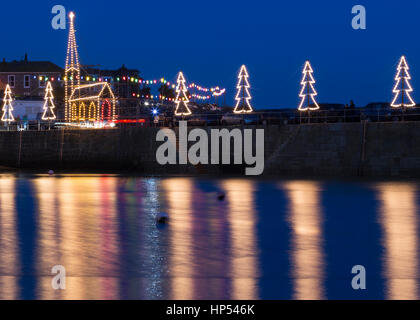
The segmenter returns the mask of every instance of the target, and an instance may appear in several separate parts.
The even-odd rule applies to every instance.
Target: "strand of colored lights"
[[[192,98],[193,97],[199,100],[206,100],[211,99],[212,96],[203,96],[196,94],[192,94]]]
[[[164,80],[142,80],[133,78],[129,78],[124,77],[122,78],[116,78],[117,82],[123,81],[127,81],[127,78],[131,82],[140,84],[151,85],[164,84],[173,89],[175,89],[177,85],[172,84],[168,81]],[[226,89],[221,89],[218,87],[207,89],[209,88],[203,88],[193,84],[188,86],[189,89],[193,88],[202,91],[207,92],[211,92],[212,96],[205,96],[197,95],[197,98],[202,98],[206,97],[206,99],[211,99],[211,97],[217,97],[222,95],[226,93]],[[81,76],[81,80],[85,80],[91,82],[110,82],[115,81],[111,78],[99,78],[88,76]],[[44,81],[50,81],[52,82],[66,80],[68,79],[64,76],[63,79],[60,77],[54,78],[56,77],[39,76],[39,80]],[[73,77],[69,77],[70,80],[73,80]],[[33,76],[35,80],[38,76]]]

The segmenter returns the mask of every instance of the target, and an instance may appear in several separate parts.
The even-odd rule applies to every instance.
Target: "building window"
[[[39,78],[39,87],[41,88],[45,88],[46,86],[46,77],[45,75],[41,75]]]
[[[30,75],[25,75],[24,78],[24,88],[30,88]]]
[[[8,83],[12,89],[13,88],[15,87],[15,75],[9,75],[8,78]]]

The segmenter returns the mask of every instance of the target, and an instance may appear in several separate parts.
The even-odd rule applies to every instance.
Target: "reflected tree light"
[[[294,294],[293,299],[302,300],[320,300],[325,298],[324,291],[324,278],[325,262],[323,244],[322,215],[322,210],[320,202],[321,190],[320,184],[316,182],[297,181],[286,183],[280,187],[285,190],[289,199],[289,211],[288,218],[292,231],[292,248],[291,261],[292,265],[291,276],[294,282]]]
[[[11,176],[3,176],[0,180],[0,271],[1,275],[0,280],[0,299],[5,300],[5,299],[10,300],[18,299],[18,291],[17,274],[15,274],[19,268],[18,263],[18,243],[16,222],[17,218],[16,216],[15,191],[15,177]]]
[[[171,253],[169,259],[169,267],[171,278],[171,286],[172,292],[170,296],[172,300],[190,300],[194,299],[194,260],[192,231],[193,227],[192,214],[192,203],[193,183],[191,179],[175,178],[162,181],[162,185],[168,204],[168,213],[171,218],[170,227],[170,241]]]
[[[54,266],[62,264],[60,250],[61,252],[61,228],[59,216],[59,209],[57,195],[57,180],[49,177],[38,177],[34,182],[36,192],[39,216],[39,226],[37,250],[36,256],[37,260],[36,267],[39,274],[45,273],[45,270],[49,270]],[[39,282],[38,294],[40,298],[46,300],[63,298],[63,291],[59,290],[51,290],[51,278],[47,277],[42,277]]]
[[[100,178],[95,179],[98,185],[97,189],[99,189],[101,194],[99,206],[100,228],[100,236],[102,240],[100,246],[101,258],[100,256],[101,270],[101,278],[100,290],[103,294],[102,299],[109,300],[119,298],[119,292],[118,279],[111,276],[117,276],[119,273],[119,243],[118,231],[116,206],[117,200],[116,196],[117,192],[117,183],[116,178],[103,176]],[[102,277],[102,274],[106,274],[106,277]]]
[[[236,300],[254,300],[259,298],[257,278],[259,277],[258,251],[256,229],[257,219],[255,205],[255,197],[254,182],[246,180],[226,180],[221,185],[225,192],[229,210],[228,217],[230,228],[231,251],[230,256],[231,263],[232,293],[231,299]]]
[[[388,183],[376,185],[375,189],[378,193],[378,199],[380,202],[380,223],[382,227],[384,236],[382,242],[384,253],[383,259],[384,263],[383,271],[387,282],[386,287],[387,298],[393,300],[400,300],[402,299],[415,300],[419,299],[417,282],[419,265],[418,242],[418,221],[417,214],[418,210],[417,205],[416,187],[412,184]]]

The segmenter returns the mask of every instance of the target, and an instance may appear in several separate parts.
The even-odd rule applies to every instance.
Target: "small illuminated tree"
[[[45,92],[45,98],[44,96],[45,102],[43,108],[44,112],[42,118],[42,120],[46,121],[51,120],[55,120],[56,116],[54,112],[55,106],[54,101],[54,97],[52,91],[52,86],[50,81],[48,81]]]
[[[237,92],[235,99],[237,101],[235,109],[234,108],[234,113],[238,114],[243,113],[250,113],[254,111],[250,103],[250,101],[252,98],[249,91],[250,87],[249,79],[249,75],[245,65],[243,65],[240,70],[238,77]]]
[[[299,95],[301,99],[301,102],[298,109],[300,111],[306,111],[311,110],[309,111],[319,110],[320,108],[314,97],[318,95],[313,85],[316,83],[313,76],[313,70],[309,61],[306,61],[303,71],[303,77],[301,83],[302,87],[301,91]]]
[[[11,90],[9,84],[6,87],[5,93],[3,101],[4,102],[2,111],[3,111],[2,119],[1,117],[2,122],[6,122],[7,124],[15,121],[13,114],[13,107],[12,102],[13,100],[11,96]]]
[[[179,74],[177,80],[177,85],[176,90],[177,94],[175,102],[177,106],[176,108],[175,115],[178,116],[187,116],[192,114],[192,113],[188,106],[189,100],[187,93],[188,91],[186,87],[186,81],[184,76],[182,72],[179,72]]]
[[[405,56],[402,56],[399,63],[397,70],[397,74],[395,78],[396,83],[393,90],[394,98],[391,104],[392,108],[409,107],[413,107],[416,105],[414,101],[411,96],[411,92],[413,92],[413,90],[410,83],[411,77],[409,73],[409,67],[406,60]]]

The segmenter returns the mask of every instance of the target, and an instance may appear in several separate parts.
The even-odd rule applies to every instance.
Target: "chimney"
[[[27,63],[28,61],[28,55],[26,52],[25,55],[24,61]]]

